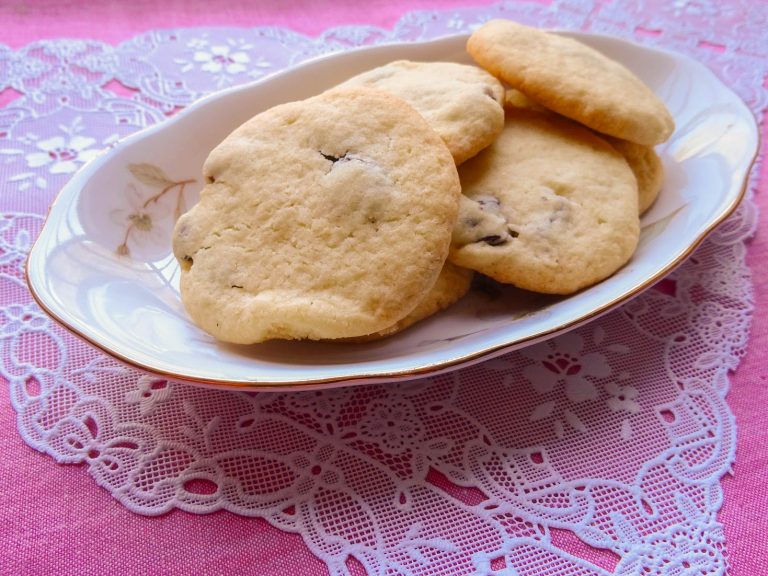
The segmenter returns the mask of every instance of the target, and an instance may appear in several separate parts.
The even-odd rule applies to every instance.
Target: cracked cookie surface
[[[630,70],[594,49],[576,40],[506,20],[490,20],[472,33],[466,48],[478,64],[513,87],[547,108],[579,122],[601,133],[645,145],[654,145],[667,141],[674,129],[673,118],[662,101]]]
[[[490,144],[501,131],[504,124],[503,104],[504,100],[504,88],[496,78],[484,70],[475,66],[448,62],[417,62],[401,60],[364,72],[346,81],[342,86],[366,86],[388,91],[405,100],[417,110],[443,139],[451,152],[457,165],[471,157]]]
[[[606,142],[587,129],[554,114],[523,109],[510,109],[505,128],[494,144],[460,167],[463,196],[453,237],[450,259],[454,263],[483,273],[499,281],[537,292],[568,294],[595,283],[612,274],[631,257],[639,238],[638,198],[635,178],[623,157]]]
[[[260,113],[237,129],[210,153],[203,170],[207,182],[197,205],[179,219],[174,230],[173,251],[181,267],[181,293],[184,306],[195,323],[221,341],[251,343],[272,339],[322,339],[360,336],[384,329],[408,315],[434,284],[446,258],[458,207],[460,188],[454,162],[444,143],[413,108],[394,96],[374,89],[338,89],[307,100],[281,105]]]

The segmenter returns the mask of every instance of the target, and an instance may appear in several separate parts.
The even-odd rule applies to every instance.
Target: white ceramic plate
[[[240,123],[275,104],[312,96],[359,72],[396,59],[470,61],[464,49],[466,35],[422,43],[376,46],[320,58],[252,84],[221,92],[204,99],[168,121],[128,137],[85,166],[62,190],[30,255],[26,272],[32,293],[43,308],[66,327],[113,356],[139,368],[181,380],[215,386],[260,389],[305,388],[355,382],[377,382],[421,376],[455,368],[551,337],[600,315],[641,292],[679,264],[717,223],[733,211],[745,192],[747,174],[757,152],[758,134],[755,120],[745,105],[704,66],[686,57],[606,37],[568,33],[620,61],[641,77],[667,104],[678,125],[672,140],[658,148],[666,167],[666,180],[660,199],[644,217],[641,242],[633,259],[612,278],[568,298],[535,296],[510,289],[492,297],[482,292],[473,292],[456,306],[392,338],[367,344],[276,342],[250,346],[220,344],[189,322],[178,296],[178,266],[170,253],[170,237],[175,214],[194,203],[201,187],[201,167],[209,151]]]

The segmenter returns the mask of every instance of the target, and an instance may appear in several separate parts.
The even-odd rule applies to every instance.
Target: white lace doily
[[[177,508],[202,513],[220,509],[263,518],[284,531],[297,532],[334,575],[348,574],[352,564],[379,575],[666,575],[725,574],[726,564],[722,528],[715,518],[722,499],[719,481],[734,460],[734,421],[723,397],[747,342],[752,300],[744,243],[755,227],[754,204],[748,199],[659,290],[651,290],[611,314],[566,335],[474,367],[418,382],[306,393],[254,394],[206,390],[146,376],[116,363],[62,331],[33,304],[23,282],[23,261],[54,193],[80,165],[112,140],[156,122],[211,90],[251,80],[319,53],[371,43],[423,39],[466,30],[491,17],[507,17],[542,26],[591,30],[664,46],[706,61],[759,115],[766,105],[764,43],[768,9],[749,1],[681,0],[670,2],[619,0],[602,7],[585,0],[561,0],[548,7],[531,1],[454,11],[409,13],[391,30],[357,26],[333,28],[315,40],[283,29],[200,28],[146,33],[116,47],[93,41],[40,41],[16,51],[0,46],[0,91],[9,87],[22,95],[0,111],[0,179],[3,183],[0,228],[0,372],[7,379],[21,434],[28,444],[62,463],[86,463],[95,482],[136,513],[155,515]],[[603,549],[598,564],[588,546]]]

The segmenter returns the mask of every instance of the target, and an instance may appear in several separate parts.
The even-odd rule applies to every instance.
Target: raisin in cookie
[[[666,141],[674,131],[674,122],[664,103],[632,72],[619,63],[578,41],[506,20],[491,20],[480,27],[469,38],[466,49],[482,67],[547,108],[573,119],[601,133],[645,145],[654,145]]]
[[[460,167],[463,196],[449,259],[454,263],[483,273],[499,281],[532,291],[556,294],[568,294],[593,284],[612,274],[631,257],[640,236],[636,180],[624,158],[606,142],[584,127],[555,114],[523,109],[508,109],[505,129],[494,144]]]
[[[475,66],[446,62],[426,62],[396,61],[355,76],[341,86],[367,86],[388,91],[402,98],[420,112],[437,133],[442,137],[458,165],[473,156],[492,142],[502,129],[504,124],[503,104],[504,100],[504,90],[501,84],[494,76]]]
[[[207,182],[197,205],[179,219],[174,231],[173,251],[181,266],[181,293],[184,306],[195,323],[220,340],[237,343],[255,343],[270,339],[323,339],[359,336],[385,329],[409,314],[434,284],[446,258],[457,213],[460,190],[455,164],[444,143],[413,108],[393,95],[371,89],[357,88],[328,92],[308,100],[280,105],[256,116],[237,129],[212,151],[202,168]]]

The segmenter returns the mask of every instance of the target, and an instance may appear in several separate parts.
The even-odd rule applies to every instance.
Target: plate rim
[[[119,350],[109,347],[71,323],[47,303],[45,291],[37,286],[30,269],[42,250],[41,245],[53,213],[60,205],[77,198],[83,187],[79,182],[92,176],[112,151],[151,136],[154,132],[164,130],[205,106],[207,102],[225,97],[229,94],[248,90],[287,74],[293,74],[318,62],[353,53],[362,53],[383,48],[400,48],[415,44],[426,46],[454,42],[460,37],[468,38],[469,33],[458,33],[422,41],[389,42],[322,54],[275,72],[257,80],[216,91],[198,98],[174,116],[136,131],[112,143],[87,162],[63,185],[50,205],[40,230],[25,259],[24,278],[34,301],[49,316],[70,333],[124,364],[161,377],[212,388],[263,391],[309,390],[368,383],[394,382],[437,375],[473,364],[556,336],[590,322],[634,298],[663,278],[684,262],[719,225],[733,213],[746,196],[752,171],[762,146],[761,136],[754,113],[741,98],[704,64],[685,54],[605,34],[558,29],[551,32],[578,38],[605,40],[680,60],[697,68],[731,94],[750,119],[756,136],[755,147],[745,169],[739,190],[729,202],[723,204],[696,236],[675,258],[650,276],[583,315],[510,342],[497,343],[440,361],[422,362],[414,361],[409,368],[390,370],[363,369],[351,377],[343,374],[287,380],[213,378],[180,373],[148,364],[127,356]]]

